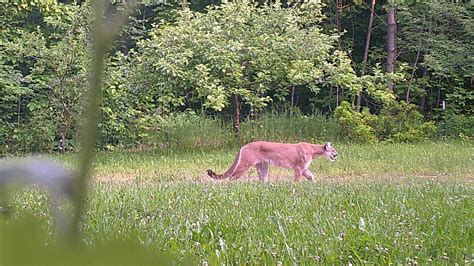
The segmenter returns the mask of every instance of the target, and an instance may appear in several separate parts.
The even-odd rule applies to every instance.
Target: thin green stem
[[[92,164],[94,160],[95,150],[95,143],[102,99],[101,80],[104,66],[104,59],[106,55],[108,47],[112,41],[114,36],[120,31],[121,27],[125,22],[129,13],[134,7],[134,3],[126,7],[127,8],[108,25],[112,26],[106,27],[104,19],[105,2],[101,1],[94,1],[92,5],[95,17],[93,32],[93,51],[91,63],[90,83],[85,105],[84,120],[84,124],[82,134],[81,152],[79,156],[77,172],[77,182],[75,187],[74,202],[74,215],[71,227],[71,235],[74,240],[78,240],[80,233],[80,224],[86,202],[87,188],[87,183],[92,171]]]

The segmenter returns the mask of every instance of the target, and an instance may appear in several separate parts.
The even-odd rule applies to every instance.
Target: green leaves
[[[54,12],[50,12],[26,9],[17,14],[18,18],[36,15],[40,17],[41,23],[36,22],[35,26],[23,27],[19,24],[13,24],[7,34],[0,36],[1,44],[4,49],[0,50],[0,56],[2,63],[0,70],[0,82],[4,84],[7,90],[0,92],[2,103],[0,116],[2,121],[1,127],[6,127],[5,135],[1,136],[5,143],[11,142],[9,147],[17,151],[27,149],[26,151],[35,150],[39,147],[43,150],[50,150],[56,145],[55,141],[61,133],[65,135],[66,141],[74,137],[73,130],[79,118],[82,89],[87,82],[87,76],[86,69],[89,63],[88,26],[91,20],[89,6],[57,4]],[[25,138],[18,140],[12,139],[14,129]],[[19,147],[30,138],[29,147]],[[2,12],[9,10],[13,6],[7,6]]]
[[[348,102],[344,102],[335,110],[335,117],[340,127],[340,135],[352,141],[373,143],[379,140],[394,142],[414,142],[432,139],[436,136],[437,128],[433,122],[424,122],[423,117],[417,110],[415,105],[399,102],[392,101],[381,108],[381,113],[377,116],[369,113],[368,109],[364,108],[360,113],[353,110]]]
[[[147,80],[153,80],[156,98],[161,98],[167,95],[184,95],[191,91],[194,99],[204,101],[203,107],[221,111],[229,104],[229,96],[235,93],[239,94],[245,102],[258,109],[264,107],[271,99],[268,95],[272,94],[275,99],[281,99],[288,94],[288,86],[309,85],[317,92],[318,84],[329,82],[328,76],[336,75],[330,80],[348,85],[353,83],[345,73],[354,73],[350,64],[335,64],[332,71],[326,68],[330,59],[341,55],[331,53],[337,36],[324,34],[318,24],[322,19],[320,7],[316,5],[305,5],[295,8],[282,8],[278,5],[263,6],[258,7],[252,4],[239,4],[233,3],[209,8],[207,13],[198,13],[185,9],[180,11],[175,25],[158,25],[152,31],[149,39],[140,43],[140,60],[144,62],[140,71]]]
[[[474,63],[472,53],[474,47],[473,23],[470,4],[452,3],[430,3],[418,3],[409,7],[401,8],[399,13],[401,28],[399,33],[400,45],[404,51],[400,56],[401,60],[411,61],[416,70],[422,70],[413,73],[413,79],[407,87],[418,86],[422,89],[415,88],[415,96],[426,96],[425,88],[435,91],[437,95],[427,95],[436,98],[437,103],[442,99],[449,99],[449,110],[456,113],[473,114],[473,109],[466,106],[473,106],[473,98],[469,96],[469,80],[474,72]],[[460,91],[467,96],[462,100],[456,97]]]

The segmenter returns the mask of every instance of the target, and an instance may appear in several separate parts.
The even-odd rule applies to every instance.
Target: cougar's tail
[[[223,175],[221,174],[222,175],[217,174],[213,171],[210,169],[207,170],[207,175],[212,178],[218,180],[222,179]]]
[[[229,169],[222,174],[218,174],[211,170],[207,170],[207,174],[212,178],[218,180],[225,179],[230,177],[234,174],[235,170],[238,166],[240,164],[242,149],[243,151],[243,147],[242,147],[237,154],[235,159],[233,163]]]

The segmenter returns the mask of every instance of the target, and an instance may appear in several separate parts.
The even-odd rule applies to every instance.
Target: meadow
[[[232,3],[201,12],[182,7],[175,13],[172,6],[162,8],[162,2],[140,4],[136,19],[121,30],[134,7],[133,2],[101,4],[35,3],[20,2],[0,6],[0,21],[10,25],[5,34],[0,34],[2,66],[0,72],[2,86],[0,127],[0,265],[173,265],[262,264],[266,265],[331,264],[474,264],[474,195],[473,182],[474,160],[473,125],[469,81],[469,61],[462,60],[470,50],[463,37],[469,30],[468,7],[421,5],[400,13],[397,24],[394,6],[380,7],[387,16],[387,37],[374,33],[372,45],[375,49],[394,46],[387,54],[387,73],[395,61],[414,67],[387,75],[376,66],[386,56],[377,51],[371,66],[353,60],[349,53],[350,43],[325,29],[333,28],[333,18],[352,20],[346,25],[365,25],[360,29],[352,27],[352,33],[366,32],[366,12],[359,12],[362,23],[351,23],[359,16],[334,16],[319,8],[297,9]],[[257,139],[290,142],[304,141],[322,143],[330,139],[339,152],[338,162],[315,161],[311,167],[317,181],[294,182],[290,171],[272,168],[269,183],[258,182],[254,169],[239,181],[213,181],[204,174],[208,168],[221,173],[231,164],[240,144]],[[419,58],[419,26],[408,22],[431,8],[421,32],[434,32],[423,37],[434,44],[420,52],[433,58]],[[37,152],[50,154],[47,159],[8,165],[2,157],[19,156]],[[396,24],[409,31],[401,32],[400,57],[394,55]],[[50,189],[51,195],[37,186],[22,188],[20,182],[40,183]],[[69,175],[49,160],[55,160],[74,171]],[[353,105],[356,95],[364,95],[365,103]],[[241,113],[242,127],[230,125]],[[409,92],[418,85],[435,89]],[[446,53],[447,42],[459,45]],[[59,195],[70,196],[70,201],[61,202]],[[227,108],[230,94],[235,108]],[[421,95],[419,105],[406,105],[403,101],[416,103]],[[72,217],[70,224],[61,214]],[[323,23],[323,14],[330,19]]]
[[[132,239],[148,252],[171,255],[173,261],[189,260],[200,263],[217,264],[264,264],[353,263],[472,263],[474,258],[474,189],[472,184],[474,173],[474,147],[472,142],[451,141],[446,142],[411,144],[360,144],[334,143],[340,154],[336,162],[330,163],[322,159],[313,161],[312,170],[318,178],[315,182],[294,182],[290,171],[271,167],[269,184],[259,183],[255,169],[239,181],[212,181],[204,175],[207,168],[223,172],[235,157],[236,147],[185,151],[159,150],[143,152],[99,152],[95,165],[95,174],[89,190],[88,205],[83,224],[83,241],[88,247],[118,239]],[[50,239],[54,238],[54,226],[47,207],[48,196],[34,188],[14,194],[13,213],[7,221],[17,221],[26,216],[35,216]],[[55,157],[72,167],[74,155]]]

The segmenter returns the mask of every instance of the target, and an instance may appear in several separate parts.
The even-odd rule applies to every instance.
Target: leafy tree
[[[131,81],[138,80],[134,71],[130,71],[135,67],[134,54],[136,53],[132,49],[127,55],[119,52],[109,59],[108,59],[105,71],[107,74],[104,78],[103,99],[103,103],[101,107],[101,119],[99,123],[99,129],[101,133],[99,141],[101,146],[110,149],[132,147],[146,144],[149,139],[152,132],[158,129],[156,122],[159,121],[156,117],[155,113],[157,106],[153,103],[152,98],[137,92],[136,87],[136,83]]]
[[[59,148],[63,150],[72,136],[74,127],[77,123],[81,93],[87,80],[86,67],[88,63],[88,26],[90,22],[90,13],[87,6],[71,5],[57,5],[54,12],[42,14],[41,25],[47,25],[31,29],[25,28],[18,28],[16,34],[10,34],[8,38],[3,38],[5,68],[17,74],[16,82],[7,81],[10,89],[4,92],[10,94],[2,96],[7,102],[10,98],[10,108],[7,103],[1,107],[11,109],[12,103],[12,95],[16,96],[17,119],[13,125],[12,117],[5,117],[2,121],[6,130],[4,144],[17,141],[22,145],[16,149],[39,150],[50,149],[54,147],[54,140],[60,140]],[[46,29],[55,31],[49,33]]]
[[[418,101],[421,109],[429,112],[440,107],[442,99],[447,99],[448,108],[451,112],[470,115],[474,114],[474,93],[472,89],[472,81],[474,61],[472,51],[474,51],[474,39],[472,13],[469,4],[439,3],[418,3],[400,9],[400,45],[403,52],[400,58],[411,63],[411,77],[409,82],[397,91],[408,102]]]
[[[150,89],[165,112],[184,104],[186,95],[192,95],[192,100],[202,101],[204,107],[219,111],[227,107],[233,98],[234,105],[240,105],[235,99],[242,99],[245,103],[258,110],[266,106],[269,102],[283,100],[294,87],[306,86],[317,94],[322,88],[337,87],[346,88],[352,95],[356,95],[362,88],[362,82],[369,82],[369,78],[361,79],[356,75],[346,54],[336,49],[338,35],[324,33],[320,25],[323,20],[320,5],[307,4],[293,8],[283,8],[279,5],[267,5],[259,7],[252,4],[237,4],[233,3],[210,8],[205,14],[195,12],[185,9],[180,12],[175,25],[165,24],[158,25],[151,33],[151,38],[140,43],[140,71],[144,80],[141,91],[149,94]],[[234,108],[234,120],[238,119],[236,112],[240,108]]]

